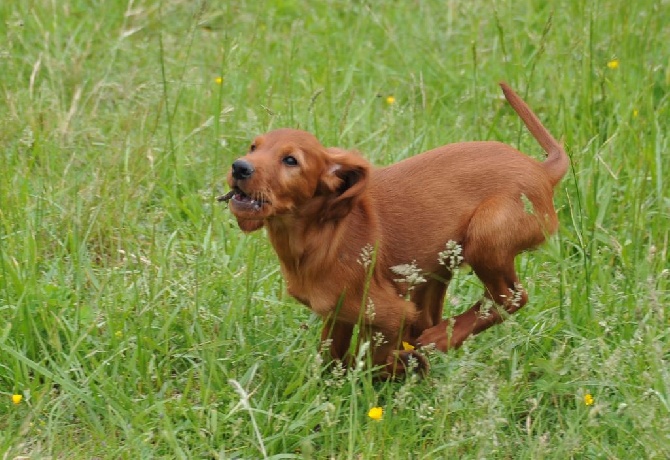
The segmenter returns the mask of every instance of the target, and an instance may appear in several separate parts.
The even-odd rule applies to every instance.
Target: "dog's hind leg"
[[[417,340],[418,344],[422,346],[433,344],[441,351],[459,347],[468,337],[475,335],[504,320],[504,314],[512,314],[527,303],[528,297],[525,291],[519,284],[512,262],[508,268],[502,271],[479,267],[473,267],[476,274],[482,279],[485,289],[484,298],[463,313],[443,321],[436,325],[424,331]]]
[[[473,267],[474,271],[482,281],[485,289],[484,298],[464,313],[455,316],[451,322],[452,328],[448,348],[455,348],[461,345],[469,336],[477,334],[505,320],[505,315],[513,314],[527,303],[528,297],[526,292],[518,282],[518,278],[514,270],[513,259],[507,266],[494,269],[484,266]]]
[[[431,279],[425,283],[416,287],[411,297],[412,301],[416,304],[418,312],[416,320],[407,330],[405,337],[408,342],[414,345],[417,339],[423,331],[440,323],[442,319],[445,298],[449,277],[444,280]]]
[[[504,315],[514,313],[525,305],[528,299],[527,293],[520,285],[514,266],[514,257],[522,251],[533,247],[545,240],[544,225],[532,214],[527,213],[520,201],[502,197],[485,202],[472,217],[463,247],[464,261],[468,263],[484,285],[484,297],[464,313],[443,321],[422,333],[417,342],[423,346],[434,343],[437,348],[443,351],[458,347],[471,335],[475,335],[504,320]]]

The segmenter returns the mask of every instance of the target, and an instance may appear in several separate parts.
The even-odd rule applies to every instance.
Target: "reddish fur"
[[[446,145],[383,168],[373,168],[357,153],[322,146],[312,134],[287,128],[270,132],[254,140],[254,151],[241,158],[255,168],[252,176],[241,179],[229,175],[229,184],[253,197],[271,202],[260,209],[246,209],[234,198],[229,205],[243,231],[254,231],[264,226],[280,261],[290,294],[325,319],[322,339],[332,338],[331,353],[337,359],[345,359],[354,325],[363,320],[367,333],[381,332],[388,343],[374,349],[373,362],[384,366],[387,374],[402,372],[411,353],[425,370],[426,363],[417,352],[400,351],[401,339],[420,345],[435,344],[440,351],[459,346],[468,337],[504,320],[497,308],[480,315],[481,301],[464,313],[448,320],[442,319],[443,303],[450,272],[438,263],[438,256],[450,239],[462,245],[464,262],[470,265],[485,285],[485,296],[511,314],[526,304],[527,296],[524,290],[517,291],[518,303],[508,301],[519,285],[513,262],[518,253],[541,244],[559,225],[553,205],[553,188],[567,171],[569,160],[560,144],[550,135],[520,97],[503,83],[505,96],[549,156],[541,163],[500,142],[466,142]],[[377,246],[376,265],[366,293],[375,305],[374,321],[366,320],[361,310],[366,284],[366,271],[358,261],[365,245]],[[411,291],[410,300],[405,300],[406,286],[393,280],[399,277],[389,268],[415,261],[429,281]],[[300,165],[290,167],[281,162],[286,155],[293,155]],[[522,194],[533,204],[534,213],[526,212]]]

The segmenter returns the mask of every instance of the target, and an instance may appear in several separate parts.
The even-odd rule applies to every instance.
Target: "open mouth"
[[[260,198],[255,198],[247,194],[243,191],[237,187],[235,187],[226,195],[222,201],[226,201],[230,200],[235,207],[239,209],[245,210],[256,211],[260,211],[263,206],[268,203],[268,202]]]

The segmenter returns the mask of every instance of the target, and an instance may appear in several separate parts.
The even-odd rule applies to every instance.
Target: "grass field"
[[[0,459],[274,458],[448,459],[593,459],[670,458],[670,52],[670,5],[667,0],[613,1],[426,1],[286,0],[228,2],[128,0],[1,2],[0,7]],[[286,294],[275,256],[262,232],[245,236],[216,196],[224,192],[227,168],[255,135],[283,125],[313,131],[325,144],[357,149],[380,166],[451,141],[491,139],[507,142],[540,159],[543,153],[502,98],[497,82],[504,79],[520,92],[557,137],[563,138],[573,166],[555,193],[562,228],[548,244],[516,261],[531,302],[509,321],[469,341],[460,351],[432,355],[429,378],[375,383],[369,370],[328,371],[317,353],[320,321]],[[482,293],[475,278],[462,269],[450,289],[446,310],[451,316],[471,305]],[[372,406],[384,409],[381,421],[367,416]]]

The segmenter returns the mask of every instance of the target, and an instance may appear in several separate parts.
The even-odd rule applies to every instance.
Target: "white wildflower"
[[[376,315],[375,310],[375,306],[373,301],[370,297],[368,299],[365,310],[365,317],[369,322],[373,322],[375,318]]]
[[[412,373],[416,371],[419,367],[419,363],[417,358],[416,358],[414,354],[410,354],[407,358],[407,365],[406,372],[408,373]]]
[[[31,148],[33,147],[35,142],[35,138],[34,133],[30,126],[28,126],[23,130],[21,138],[19,139],[19,143],[26,147],[30,149]]]
[[[327,339],[323,340],[320,345],[319,351],[322,352],[326,351],[327,350],[331,347],[333,340],[330,338]]]
[[[356,357],[356,366],[355,371],[360,372],[365,366],[365,358],[370,347],[370,343],[366,341],[360,347]]]
[[[455,241],[449,240],[446,244],[446,249],[438,254],[438,263],[453,271],[459,267],[463,261],[462,250],[462,246]]]
[[[417,411],[417,416],[418,414],[419,419],[426,421],[432,421],[434,416],[435,408],[427,403],[426,402],[422,402],[419,407]]]
[[[336,408],[331,402],[326,402],[323,406],[324,413],[324,417],[325,425],[328,427],[334,426],[337,422],[337,413]]]
[[[324,380],[324,384],[329,387],[341,388],[345,382],[346,367],[339,359],[332,364],[331,371],[331,377]]]
[[[361,250],[360,256],[357,262],[361,265],[367,270],[371,266],[373,259],[375,248],[368,242]]]
[[[482,318],[487,318],[491,315],[491,311],[495,306],[494,302],[491,299],[487,298],[483,298],[480,303],[479,316]]]
[[[403,277],[403,278],[393,280],[397,282],[408,283],[408,290],[412,290],[415,286],[427,281],[425,277],[423,276],[420,268],[416,265],[416,261],[412,261],[412,264],[402,264],[394,266],[390,268],[392,272]]]
[[[514,289],[510,289],[511,297],[508,301],[509,305],[516,309],[520,308],[522,295],[524,290],[522,285],[519,283],[515,283]]]
[[[383,334],[381,331],[378,331],[374,333],[372,338],[374,347],[378,347],[386,343],[387,343]]]

